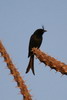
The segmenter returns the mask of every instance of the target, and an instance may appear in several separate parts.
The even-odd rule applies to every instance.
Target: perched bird
[[[42,42],[43,38],[43,33],[48,31],[44,29],[44,26],[42,26],[42,29],[38,29],[34,32],[30,38],[29,47],[28,57],[30,57],[29,63],[27,69],[26,68],[26,73],[28,73],[30,69],[31,69],[34,75],[35,75],[34,68],[34,55],[32,51],[32,48],[36,47],[34,48],[39,48]]]

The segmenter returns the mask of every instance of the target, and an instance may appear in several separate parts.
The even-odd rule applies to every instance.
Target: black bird
[[[30,57],[30,60],[28,66],[26,70],[26,73],[28,73],[30,69],[31,69],[34,75],[35,75],[34,68],[34,55],[32,51],[32,48],[36,47],[34,48],[39,48],[42,42],[43,38],[42,36],[44,32],[46,32],[48,31],[44,29],[44,26],[42,26],[42,29],[38,29],[34,32],[30,38],[29,47],[28,57]]]

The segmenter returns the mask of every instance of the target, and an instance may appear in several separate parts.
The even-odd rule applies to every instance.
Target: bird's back
[[[28,58],[32,53],[31,51],[33,47],[38,48],[39,48],[42,42],[42,34],[41,36],[34,34],[33,34],[30,39],[29,45],[29,49]]]

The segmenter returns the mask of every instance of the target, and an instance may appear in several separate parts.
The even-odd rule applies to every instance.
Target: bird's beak
[[[47,32],[47,30],[44,30],[44,32]]]

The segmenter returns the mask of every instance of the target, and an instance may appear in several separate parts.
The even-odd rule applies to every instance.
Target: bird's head
[[[42,26],[42,28],[36,30],[35,33],[35,34],[42,35],[43,35],[44,32],[46,32],[48,31],[44,29],[44,26]]]

